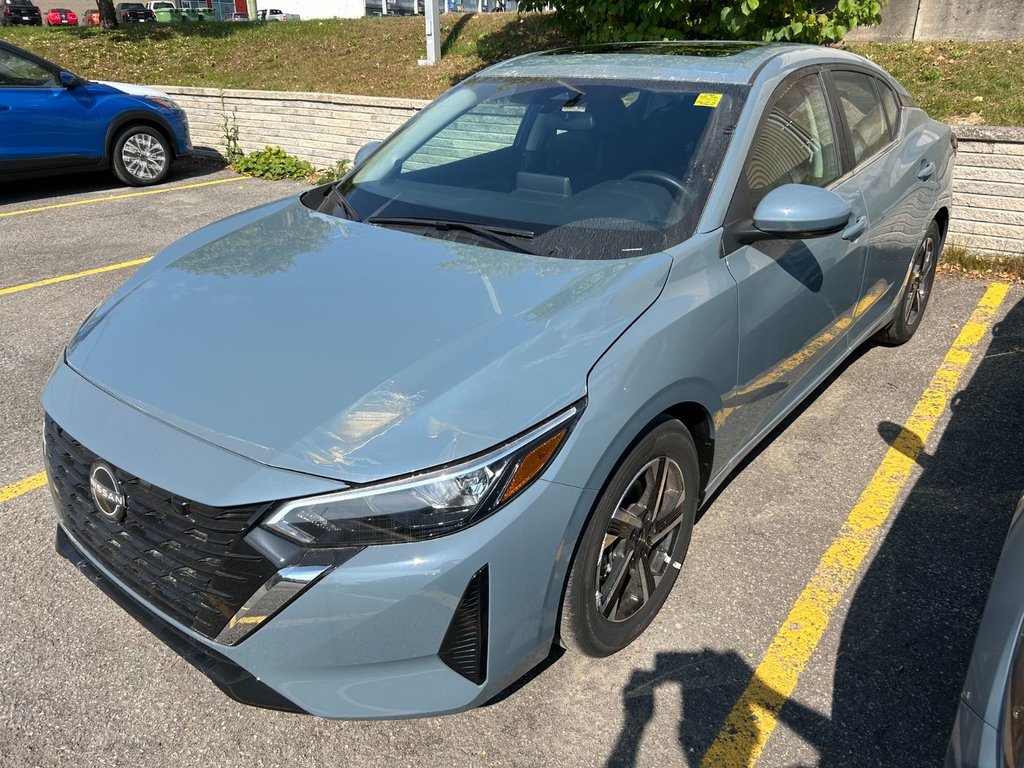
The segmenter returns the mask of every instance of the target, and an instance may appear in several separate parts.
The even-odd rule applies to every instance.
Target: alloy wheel
[[[925,238],[915,255],[913,263],[911,276],[904,302],[904,321],[907,326],[912,326],[920,316],[926,303],[931,284],[931,273],[935,267],[935,239],[929,234]]]
[[[167,163],[167,155],[162,145],[158,140],[146,133],[136,133],[129,137],[123,144],[121,152],[121,159],[127,171],[133,176],[142,180],[151,180],[157,178],[163,171]]]
[[[630,618],[648,602],[673,563],[672,556],[684,512],[685,488],[682,470],[672,458],[661,456],[647,463],[632,479],[619,501],[606,529],[597,566],[597,586],[595,597],[598,611],[610,622],[623,622]]]

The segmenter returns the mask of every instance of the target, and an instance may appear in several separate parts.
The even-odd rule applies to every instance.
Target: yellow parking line
[[[701,768],[736,768],[755,765],[776,726],[778,716],[820,640],[835,609],[848,590],[890,514],[900,492],[912,472],[916,458],[958,387],[961,377],[1009,290],[1008,284],[996,283],[990,285],[960,332],[891,448],[887,453],[844,524],[839,536],[829,547],[771,643],[750,682],[702,760]]]
[[[0,213],[0,218],[11,217],[26,214],[109,201],[121,200],[135,197],[160,194],[182,190],[192,189],[233,182],[244,182],[247,177],[232,177],[203,182],[120,194],[72,201],[44,206]]]
[[[8,486],[0,487],[0,502],[7,501],[13,499],[45,485],[47,481],[47,477],[45,472],[40,472]]]
[[[149,261],[153,257],[144,257],[144,258],[128,261],[69,274],[48,278],[41,280],[0,289],[0,296],[6,295],[80,278],[140,265]]]

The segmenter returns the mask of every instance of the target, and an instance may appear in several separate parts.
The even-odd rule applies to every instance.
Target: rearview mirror
[[[62,86],[68,89],[76,87],[80,82],[79,78],[75,75],[66,71],[61,71],[59,74],[59,80]]]
[[[759,203],[754,213],[752,225],[739,234],[741,241],[748,242],[774,237],[788,239],[803,239],[827,236],[841,231],[847,224],[852,214],[851,207],[840,197],[827,189],[801,184],[786,184],[771,191]]]
[[[363,145],[357,152],[355,156],[353,166],[358,166],[364,161],[381,145],[382,141],[372,141]]]

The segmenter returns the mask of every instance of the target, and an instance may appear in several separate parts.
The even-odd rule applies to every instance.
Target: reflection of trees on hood
[[[216,274],[224,277],[241,276],[259,277],[287,271],[296,256],[322,249],[332,237],[348,237],[348,229],[320,214],[313,213],[297,204],[279,212],[260,219],[203,246],[173,262],[170,267],[198,274]]]
[[[462,270],[469,274],[494,278],[511,278],[525,272],[543,276],[554,275],[576,269],[573,265],[563,260],[525,256],[521,254],[449,241],[445,244],[451,252],[457,254],[457,258],[441,262],[438,267],[447,270]]]
[[[618,281],[619,276],[633,267],[631,260],[615,261],[603,269],[594,269],[581,274],[548,299],[534,307],[529,316],[532,321],[547,321],[568,309],[607,292],[609,285]]]

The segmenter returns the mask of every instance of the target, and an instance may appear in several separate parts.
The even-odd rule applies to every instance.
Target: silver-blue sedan
[[[657,43],[561,50],[520,57],[489,68],[448,92],[381,145],[367,147],[346,179],[215,223],[169,246],[92,313],[66,349],[43,394],[48,472],[58,514],[59,551],[230,694],[249,703],[340,718],[404,717],[461,710],[488,700],[548,655],[554,642],[593,656],[616,653],[646,629],[666,600],[688,549],[696,511],[750,450],[862,342],[905,343],[922,322],[949,219],[955,139],[947,126],[931,120],[896,81],[872,63],[844,51],[796,45]]]

